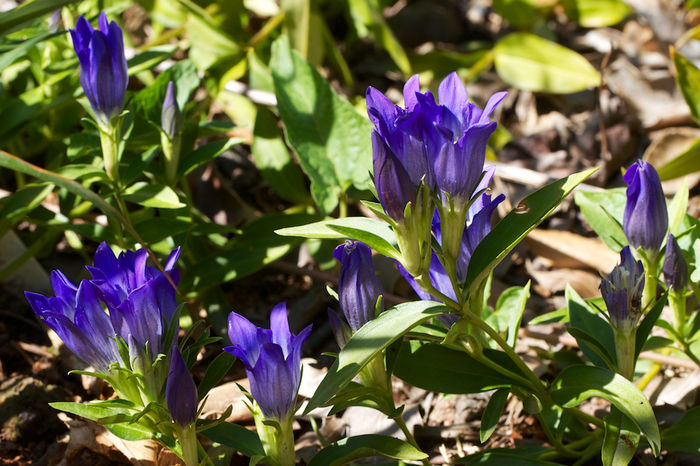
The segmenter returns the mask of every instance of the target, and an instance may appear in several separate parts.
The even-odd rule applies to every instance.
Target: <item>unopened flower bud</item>
[[[624,332],[628,332],[633,330],[639,318],[642,314],[641,303],[644,284],[644,268],[641,261],[635,261],[629,247],[625,246],[621,252],[621,263],[615,267],[609,275],[603,276],[600,286],[602,296],[606,304],[609,316],[614,326]]]
[[[659,177],[653,166],[646,162],[639,160],[628,169],[623,178],[628,185],[626,193],[627,197],[623,220],[623,230],[631,246],[636,249],[641,248],[647,252],[652,260],[656,257],[668,229],[668,216],[666,202]]]
[[[356,331],[375,316],[377,301],[381,293],[381,286],[374,272],[370,247],[358,241],[352,241],[341,245],[335,248],[333,255],[341,264],[338,292],[340,306],[353,332]]]
[[[675,292],[680,292],[684,291],[688,283],[688,265],[682,251],[673,235],[669,232],[666,247],[665,259],[663,267],[664,279],[667,288]]]
[[[196,385],[177,346],[173,344],[170,354],[170,370],[168,374],[166,386],[166,403],[174,421],[184,428],[191,423],[195,422],[198,402],[198,397]]]

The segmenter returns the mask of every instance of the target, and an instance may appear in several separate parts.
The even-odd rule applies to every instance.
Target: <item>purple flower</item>
[[[92,280],[83,280],[78,288],[58,270],[52,272],[51,281],[55,296],[50,298],[31,292],[24,293],[38,317],[57,333],[69,349],[85,362],[103,372],[107,372],[112,363],[118,363],[120,359],[115,337],[121,338],[128,343],[132,352],[137,353],[148,344],[151,362],[165,348],[165,342],[161,341],[165,325],[170,323],[177,305],[174,289],[163,274],[146,264],[147,255],[145,250],[123,252],[117,260],[107,244],[103,242],[97,249],[93,267],[86,267],[92,275]],[[165,268],[175,283],[178,279],[178,272],[173,268],[179,254],[179,248],[171,253]]]
[[[635,261],[629,246],[625,246],[620,253],[621,263],[613,268],[611,273],[603,277],[600,286],[602,296],[606,304],[611,321],[615,327],[627,332],[633,329],[642,313],[641,302],[645,279],[644,274],[644,268],[641,261]]]
[[[469,102],[465,88],[456,73],[452,73],[442,81],[438,90],[439,106],[430,92],[420,93],[418,76],[413,76],[404,87],[405,108],[394,105],[379,91],[371,87],[367,91],[367,106],[369,116],[375,127],[374,136],[384,141],[384,146],[374,143],[375,157],[386,158],[385,151],[393,154],[408,176],[408,180],[416,187],[422,181],[433,191],[466,201],[471,198],[480,179],[483,168],[487,140],[495,129],[497,123],[490,120],[490,116],[495,107],[505,97],[506,93],[497,93],[490,98],[484,110]],[[375,161],[375,179],[377,174]]]
[[[182,123],[181,112],[176,99],[177,91],[174,81],[170,81],[168,84],[164,101],[162,106],[161,117],[161,127],[171,140],[176,137],[177,133],[180,131]]]
[[[688,265],[682,251],[673,235],[669,233],[667,238],[665,258],[663,266],[664,280],[667,288],[675,292],[680,292],[684,291],[688,283],[689,274]]]
[[[375,316],[377,301],[381,293],[381,286],[375,274],[370,249],[367,245],[358,241],[349,241],[335,248],[333,255],[341,264],[338,292],[340,307],[354,333],[356,331]]]
[[[408,174],[402,164],[388,147],[386,143],[374,130],[372,133],[373,155],[374,153],[373,164],[374,181],[378,198],[385,212],[393,219],[399,221],[403,220],[406,205],[410,202],[415,202],[417,191],[410,180]]]
[[[653,166],[646,162],[639,160],[628,169],[623,178],[628,185],[626,193],[627,197],[623,220],[623,230],[631,246],[636,249],[640,248],[652,254],[652,258],[658,253],[668,228],[668,218],[666,202],[659,177]]]
[[[273,308],[270,318],[271,329],[257,327],[244,317],[234,312],[230,313],[228,320],[228,333],[232,346],[223,348],[243,362],[250,383],[251,393],[266,418],[281,421],[292,415],[301,376],[301,348],[311,329],[310,324],[297,335],[291,334],[288,325],[286,303],[281,303]]]
[[[128,81],[128,73],[124,50],[122,32],[116,22],[108,22],[105,13],[101,13],[98,21],[99,29],[95,30],[83,16],[78,19],[75,30],[70,30],[74,48],[79,60],[81,69],[80,79],[84,92],[101,124],[109,125],[110,121],[121,112]]]
[[[181,354],[177,346],[173,345],[170,352],[170,368],[167,379],[166,386],[166,403],[174,421],[184,428],[191,423],[195,422],[198,402],[197,388]]]
[[[25,295],[36,315],[52,329],[61,339],[69,350],[90,366],[103,373],[108,372],[111,364],[120,362],[120,357],[115,338],[116,332],[108,315],[103,309],[98,296],[99,290],[89,280],[82,280],[78,288],[57,269],[51,272],[51,282],[55,297],[47,297],[26,290]]]
[[[129,335],[141,349],[148,343],[149,356],[152,361],[172,343],[162,341],[166,326],[171,323],[177,306],[176,291],[166,276],[154,267],[146,265],[148,257],[146,249],[135,251],[126,250],[116,257],[109,246],[103,242],[99,246],[96,252],[93,267],[86,267],[92,276],[92,282],[100,290],[100,297],[108,308],[112,322],[119,336],[126,340]],[[180,248],[176,248],[170,254],[163,268],[175,285],[179,280],[179,271],[173,267],[179,256]]]

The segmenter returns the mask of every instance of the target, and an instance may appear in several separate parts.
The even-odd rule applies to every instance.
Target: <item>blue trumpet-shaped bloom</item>
[[[663,266],[664,280],[667,288],[675,292],[682,292],[687,287],[689,276],[688,264],[684,256],[682,251],[673,235],[669,233],[667,239],[665,257]]]
[[[367,107],[369,116],[375,127],[373,132],[374,150],[375,182],[379,199],[389,215],[396,219],[395,213],[403,210],[405,199],[412,200],[407,183],[417,186],[423,181],[433,192],[449,194],[450,198],[465,201],[471,198],[480,180],[483,169],[487,140],[496,128],[496,122],[490,120],[490,115],[507,93],[493,94],[483,110],[469,101],[465,88],[457,74],[453,72],[441,82],[438,91],[439,105],[430,92],[421,93],[418,75],[414,76],[403,86],[405,109],[395,105],[380,92],[370,86],[367,91]],[[386,159],[391,159],[393,183],[385,182],[376,167],[383,167]]]
[[[352,331],[356,331],[375,316],[377,302],[381,292],[381,286],[375,274],[370,247],[358,241],[350,241],[335,248],[333,255],[341,263],[338,291],[338,295],[341,309]]]
[[[171,321],[177,306],[174,288],[163,274],[152,267],[146,265],[146,250],[122,252],[117,259],[106,243],[101,243],[95,255],[94,266],[87,267],[92,275],[92,280],[82,280],[78,287],[57,269],[51,273],[51,281],[55,296],[49,298],[36,293],[24,292],[36,315],[56,332],[70,350],[85,362],[103,372],[108,371],[111,364],[120,362],[115,338],[120,338],[128,343],[131,351],[136,352],[135,344],[141,349],[148,345],[151,362],[164,349],[166,342],[162,341],[164,325]],[[179,255],[179,247],[170,254],[165,269],[176,284],[179,272],[173,267]]]
[[[610,320],[616,328],[627,332],[633,329],[642,313],[641,304],[643,290],[645,281],[644,274],[644,268],[641,261],[635,261],[629,246],[625,246],[620,253],[621,263],[613,268],[610,274],[603,276],[600,286],[602,296],[606,304]]]
[[[289,329],[286,304],[281,303],[273,308],[270,318],[271,329],[257,327],[244,317],[234,312],[230,313],[228,320],[228,334],[232,345],[224,348],[243,362],[250,384],[251,393],[266,419],[283,420],[292,415],[301,376],[301,348],[311,329],[310,324],[297,335],[293,335]]]
[[[640,248],[650,253],[655,257],[659,250],[668,230],[668,216],[666,202],[659,177],[653,166],[646,162],[639,160],[626,171],[623,180],[629,185],[626,192],[627,197],[623,220],[623,230],[629,242],[635,249]]]
[[[112,119],[121,112],[128,82],[128,72],[124,49],[122,31],[114,21],[108,22],[105,13],[101,13],[98,22],[99,29],[94,29],[84,17],[80,16],[74,30],[70,30],[74,48],[80,63],[80,79],[84,92],[101,124],[108,125]]]
[[[195,421],[198,402],[198,397],[196,385],[177,346],[173,345],[170,352],[170,368],[167,379],[166,386],[166,403],[171,414],[172,419],[183,428]]]

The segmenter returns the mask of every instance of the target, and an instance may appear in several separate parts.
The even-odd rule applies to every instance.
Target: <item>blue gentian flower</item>
[[[107,372],[112,363],[120,363],[115,337],[121,338],[128,344],[132,355],[142,353],[142,348],[148,347],[150,362],[170,344],[162,341],[165,325],[170,324],[177,306],[175,290],[165,276],[155,268],[146,265],[147,255],[145,250],[122,252],[118,259],[106,243],[101,243],[97,249],[93,266],[87,266],[93,280],[83,280],[78,288],[58,270],[52,271],[51,280],[55,296],[50,298],[31,292],[24,293],[38,317],[57,333],[69,349],[85,362],[103,372]],[[179,275],[174,265],[179,255],[179,247],[170,254],[165,267],[173,282],[177,283]]]
[[[375,316],[377,302],[381,292],[381,286],[375,274],[370,248],[362,242],[356,241],[349,241],[344,244],[337,246],[333,252],[334,256],[341,264],[338,291],[338,295],[341,309],[352,331],[356,331]]]
[[[433,191],[440,195],[445,192],[452,199],[458,199],[464,202],[471,198],[480,180],[485,157],[486,142],[496,127],[496,122],[490,121],[490,115],[506,94],[502,92],[492,95],[483,110],[469,102],[465,88],[457,74],[452,73],[442,81],[438,90],[439,106],[430,92],[420,93],[418,75],[409,79],[404,87],[404,108],[394,105],[379,91],[371,87],[367,91],[367,106],[369,116],[375,127],[373,135],[383,141],[384,145],[374,143],[375,157],[386,157],[385,152],[392,153],[404,169],[411,183],[416,186],[423,182]],[[381,201],[386,190],[376,187]]]
[[[684,256],[682,251],[673,235],[669,233],[667,239],[665,257],[663,266],[664,280],[667,288],[675,292],[683,292],[687,287],[689,276],[688,264]]]
[[[105,13],[101,13],[98,21],[99,29],[95,30],[82,15],[78,19],[75,30],[70,30],[74,48],[79,60],[81,69],[80,74],[81,85],[101,125],[108,126],[113,118],[121,112],[128,81],[128,73],[123,42],[122,31],[114,21],[108,22]]]
[[[310,324],[297,335],[293,335],[289,329],[286,304],[282,302],[273,308],[270,318],[271,329],[257,327],[244,317],[234,312],[230,313],[228,320],[228,333],[232,346],[223,348],[243,362],[250,384],[251,393],[266,419],[283,421],[293,414],[294,407],[301,376],[301,348],[311,329]]]
[[[623,230],[631,246],[636,249],[641,248],[650,254],[650,259],[655,258],[667,233],[668,227],[668,216],[666,202],[659,177],[653,166],[646,162],[639,160],[624,173],[623,180],[629,185],[626,192],[627,198],[623,220]]]
[[[606,304],[609,316],[613,325],[624,332],[628,332],[633,329],[642,314],[641,303],[645,280],[644,273],[644,268],[641,261],[635,261],[629,246],[625,246],[620,253],[621,263],[615,266],[610,274],[603,276],[600,286],[602,296]]]
[[[166,403],[171,414],[172,419],[183,428],[195,421],[198,402],[198,397],[196,385],[177,346],[173,345],[170,352],[170,368],[167,379],[166,386]]]
[[[50,277],[55,297],[47,297],[26,290],[25,295],[36,315],[58,335],[69,350],[90,366],[103,373],[108,372],[111,364],[120,362],[120,357],[115,338],[116,332],[108,315],[104,310],[98,296],[99,290],[89,280],[82,280],[77,288],[61,271],[53,270]]]

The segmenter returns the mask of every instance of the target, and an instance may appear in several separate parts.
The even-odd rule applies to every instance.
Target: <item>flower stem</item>
[[[296,462],[294,444],[294,438],[292,426],[293,419],[293,415],[289,414],[285,419],[280,419],[276,425],[266,422],[259,407],[255,406],[254,411],[254,418],[257,431],[270,464],[274,466],[294,466]],[[278,421],[271,421],[275,423]]]
[[[669,291],[669,303],[673,313],[674,319],[674,326],[676,330],[681,337],[685,337],[686,308],[686,301],[685,292]]]
[[[116,187],[119,187],[119,144],[121,125],[118,119],[114,119],[111,124],[104,128],[100,125],[99,131],[105,171]]]
[[[645,280],[642,298],[642,309],[647,313],[648,311],[656,300],[657,279],[658,265],[658,261],[656,258],[648,260],[642,257],[645,273]]]
[[[179,440],[182,448],[182,457],[186,466],[195,466],[199,465],[198,450],[198,441],[196,436],[195,423],[190,423],[189,425],[181,429],[180,432],[181,436]]]
[[[634,372],[636,360],[635,355],[636,337],[635,330],[629,332],[625,332],[615,329],[615,343],[617,359],[618,371],[621,375],[631,381],[634,377]]]

